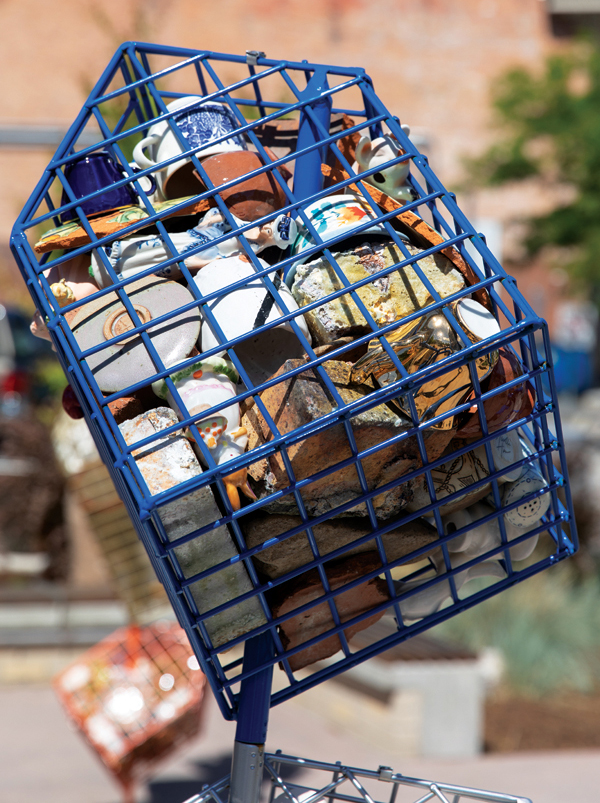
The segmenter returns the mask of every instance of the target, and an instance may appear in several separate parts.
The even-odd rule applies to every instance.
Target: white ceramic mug
[[[200,158],[231,151],[248,150],[243,135],[233,133],[239,124],[230,108],[225,104],[214,101],[203,102],[202,96],[185,96],[167,104],[168,111],[181,111],[168,120],[159,121],[149,129],[149,134],[134,147],[133,154],[134,161],[142,169],[155,167],[159,194],[166,200],[196,194],[202,186],[194,175],[195,168],[188,157],[161,167],[164,161],[176,156],[191,148],[195,150]],[[185,148],[173,131],[172,124],[176,124],[187,144]],[[232,132],[231,137],[211,145],[218,138]]]
[[[266,323],[272,323],[288,312],[296,312],[299,308],[286,285],[270,273],[270,277],[277,288],[286,309],[280,309],[262,280],[258,278],[235,290],[225,293],[207,304],[227,339],[231,339],[250,332]],[[274,328],[263,331],[235,346],[235,351],[254,384],[264,381],[277,371],[289,359],[300,358],[304,353],[304,348],[294,332],[291,322],[285,321]],[[253,264],[237,255],[212,261],[198,272],[194,280],[203,297],[224,290],[236,282],[253,276],[256,272]],[[218,346],[220,342],[205,319],[201,334],[201,348],[203,352]],[[304,316],[298,315],[294,320],[307,341],[312,342]],[[258,258],[261,268],[267,268],[267,263]]]

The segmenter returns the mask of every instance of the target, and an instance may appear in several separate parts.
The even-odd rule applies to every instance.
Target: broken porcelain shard
[[[473,488],[474,484],[487,479],[491,473],[484,445],[475,448],[461,455],[450,456],[447,462],[430,470],[435,494],[435,501],[430,495],[425,474],[417,478],[412,483],[413,497],[406,507],[409,511],[414,512],[423,509],[452,495],[459,494],[455,498],[439,506],[440,514],[446,515],[469,506],[488,495],[491,483],[486,482]],[[498,483],[507,483],[519,478],[523,470],[522,466],[511,467],[524,456],[518,434],[513,431],[490,441],[490,446],[492,457],[492,468],[494,472],[508,470],[498,478]],[[464,442],[460,441],[452,441],[447,451],[451,453]]]
[[[200,332],[200,313],[195,307],[179,313],[179,310],[194,301],[189,289],[153,275],[131,283],[118,292],[111,292],[90,301],[75,311],[67,314],[72,332],[82,352],[105,343],[105,347],[86,356],[86,362],[102,393],[113,393],[153,377],[161,367],[156,366],[139,331],[124,337],[136,327],[147,324],[163,316],[168,316],[167,320],[147,328],[146,333],[165,366],[183,361],[194,348]],[[118,294],[127,294],[136,315],[133,321]],[[122,338],[117,342],[109,342],[117,337]]]
[[[385,335],[385,339],[409,375],[427,368],[433,368],[435,364],[459,352],[465,347],[441,308],[425,314],[416,320],[405,324]],[[419,421],[425,421],[449,413],[466,399],[473,389],[468,362],[448,368],[446,372],[432,380],[423,382],[416,390],[410,392],[415,406]],[[481,342],[497,334],[501,330],[494,316],[476,301],[466,298],[449,304],[449,311],[455,316],[470,343]],[[382,385],[388,385],[402,377],[380,340],[374,340],[369,343],[368,353],[356,362],[352,370],[352,376],[355,381],[362,382],[369,376],[373,376]],[[472,359],[480,382],[488,376],[498,358],[498,353],[493,351]],[[397,397],[397,403],[407,416],[411,416],[410,400],[405,393]],[[433,426],[448,430],[454,426],[454,415],[448,415]]]
[[[304,255],[307,250],[319,244],[326,244],[333,239],[342,235],[342,241],[351,236],[358,227],[371,222],[370,226],[358,233],[369,241],[390,237],[383,223],[377,222],[378,214],[370,204],[361,195],[349,194],[332,195],[308,205],[297,219],[298,231],[292,246],[292,253],[300,258],[288,268],[285,278],[287,283],[291,288],[298,267],[309,259],[315,259],[314,255]],[[314,238],[311,231],[305,223],[304,217],[308,218],[309,223],[316,231],[318,239]],[[337,252],[341,244],[341,241],[333,246]]]
[[[106,259],[119,280],[131,276],[155,266],[154,275],[169,279],[180,278],[182,274],[178,262],[163,266],[164,261],[179,256],[189,270],[196,271],[216,259],[245,254],[243,243],[232,233],[229,238],[215,244],[213,242],[234,231],[219,209],[209,209],[194,227],[185,232],[168,233],[172,247],[159,235],[138,236],[114,240],[111,244],[102,249],[94,249],[92,253],[90,273],[100,288],[110,286],[113,282],[106,265]],[[273,246],[283,249],[287,248],[290,239],[294,236],[295,222],[285,215],[279,215],[273,220],[243,233],[252,253],[259,253],[266,248]],[[234,223],[240,227],[245,223],[234,217]]]
[[[476,524],[485,517],[495,515],[495,509],[484,502],[479,502],[460,511],[456,511],[443,517],[444,530],[448,535],[474,524],[467,532],[448,541],[448,553],[460,553],[467,561],[481,556],[492,550],[502,546],[502,536],[498,518],[492,518],[484,524]],[[512,560],[523,560],[530,556],[538,542],[539,535],[533,536],[510,548],[510,555]],[[538,526],[541,518],[529,522],[529,526],[525,529],[514,526],[504,515],[504,522],[506,537],[508,542],[520,537]],[[502,552],[497,552],[493,557],[500,560],[504,557]]]
[[[81,254],[51,267],[43,273],[51,287],[50,288],[61,306],[90,296],[98,290],[99,286],[89,272],[90,260],[90,254]]]
[[[274,324],[285,315],[299,311],[298,306],[286,285],[281,282],[275,269],[267,274],[281,301],[276,300],[264,278],[256,276],[257,270],[251,262],[240,255],[211,262],[199,271],[193,281],[203,297],[221,293],[206,304],[227,341],[246,335],[251,335],[232,348],[254,385],[262,383],[278,370],[287,359],[300,358],[304,353],[305,347],[295,330],[310,344],[311,338],[304,316],[300,314],[263,331],[254,331],[267,324]],[[211,323],[205,315],[201,335],[201,347],[203,352],[220,347],[223,340],[214,330]],[[239,282],[245,283],[241,286],[226,293],[221,292]],[[263,259],[257,259],[261,269],[268,269],[268,264]]]
[[[362,179],[397,201],[406,202],[415,200],[417,193],[408,181],[410,169],[410,159],[389,165],[390,162],[406,154],[393,135],[387,134],[372,141],[366,136],[361,137],[356,148],[355,155],[356,160],[352,167],[355,173],[372,169],[377,166],[378,171]]]
[[[398,604],[405,623],[416,621],[439,611],[446,602],[453,599],[452,587],[448,579],[444,580],[445,569],[442,563],[437,570],[434,584],[420,591],[418,589],[426,583],[434,579],[434,576],[408,581],[395,581],[396,596],[400,597]],[[480,578],[494,578],[503,579],[507,577],[507,573],[498,560],[490,560],[479,563],[453,575],[454,584],[457,592],[469,581]],[[456,569],[464,562],[469,562],[455,557],[451,562],[452,568]],[[405,596],[410,592],[415,592],[409,596]]]
[[[386,238],[383,242],[373,236],[359,245],[333,254],[338,266],[333,266],[324,256],[297,267],[292,292],[301,308],[322,300],[324,304],[307,311],[306,318],[316,342],[321,345],[345,336],[357,336],[369,333],[372,329],[356,302],[356,297],[362,302],[376,325],[382,328],[434,303],[434,298],[413,265],[401,265],[407,258],[398,245]],[[465,288],[464,278],[445,255],[437,253],[418,260],[418,269],[442,299],[447,298]],[[351,292],[347,292],[334,299],[326,300],[332,293],[342,290],[345,284],[354,284],[368,279],[372,280]],[[419,255],[423,251],[407,243],[404,247],[410,257]]]
[[[219,357],[211,357],[203,359],[184,369],[174,372],[170,377],[182,403],[174,396],[165,380],[159,380],[152,385],[157,396],[166,399],[182,420],[193,418],[198,435],[211,452],[216,465],[222,465],[244,453],[248,443],[247,430],[240,426],[240,409],[236,397],[236,386],[239,376],[230,362]],[[247,482],[247,469],[241,470],[223,478],[230,501],[234,510],[240,509],[238,488],[251,499],[256,499]],[[223,407],[209,417],[202,416],[203,412],[232,399],[233,403]],[[188,437],[197,442],[193,427],[188,432]],[[207,465],[206,459],[200,450],[201,459]]]

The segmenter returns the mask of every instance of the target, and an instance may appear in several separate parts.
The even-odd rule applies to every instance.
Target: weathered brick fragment
[[[202,474],[202,470],[188,440],[179,434],[170,434],[132,453],[152,496]],[[159,515],[169,540],[173,541],[219,519],[221,515],[210,489],[205,486],[161,507]],[[173,549],[173,553],[186,579],[238,555],[237,549],[226,526],[221,526]],[[201,614],[231,601],[253,589],[252,583],[243,563],[238,562],[192,584],[191,593]],[[251,598],[205,620],[207,631],[214,645],[219,646],[234,638],[245,634],[266,621],[258,598]],[[178,423],[175,411],[162,407],[142,414],[120,425],[120,429],[127,444],[132,445]]]
[[[334,410],[336,405],[315,368],[309,368],[296,376],[285,378],[286,373],[305,364],[300,360],[288,360],[274,376],[283,380],[262,393],[261,398],[281,434],[295,433],[302,426],[316,421]],[[353,452],[343,423],[335,423],[288,447],[286,451],[296,480],[302,480],[352,457]],[[362,459],[361,463],[369,490],[374,490],[401,477],[421,465],[416,436],[411,436],[389,444]],[[301,495],[309,515],[318,516],[362,495],[363,491],[355,464],[349,464],[313,482],[302,489]],[[358,452],[387,442],[411,428],[410,424],[390,404],[380,404],[348,419]],[[277,451],[274,455],[249,465],[249,474],[255,485],[255,492],[261,497],[289,486],[290,482],[281,451]],[[343,402],[349,404],[362,400],[374,390],[372,384],[351,384],[350,379],[351,364],[340,361],[326,361],[323,367]],[[411,485],[404,483],[372,498],[375,509],[382,518],[389,518],[403,508],[412,496]],[[242,424],[249,432],[249,449],[268,443],[274,437],[256,405],[245,413]],[[452,431],[425,430],[424,437],[429,460],[434,460],[441,454],[452,436]],[[293,494],[289,494],[265,507],[265,511],[296,514],[298,510]],[[348,510],[346,515],[367,515],[366,506],[364,502]]]
[[[325,601],[287,620],[280,625],[282,644],[287,649],[291,649],[325,633],[336,625],[334,620],[329,602]],[[386,582],[377,576],[367,581],[340,593],[333,598],[341,624],[379,605],[389,599]],[[275,616],[281,616],[314,601],[326,593],[316,568],[277,588],[280,599],[272,603],[272,609]],[[337,589],[378,568],[381,564],[377,553],[366,553],[358,556],[354,556],[327,566],[326,573],[331,590]],[[289,657],[290,668],[295,671],[336,653],[342,646],[338,635],[332,635]],[[384,614],[383,610],[343,630],[349,641],[353,635],[375,623]]]
[[[343,557],[377,551],[377,544],[372,538],[353,546],[354,542],[373,531],[366,518],[344,518],[329,519],[312,527],[319,554],[326,555],[338,549],[348,547]],[[306,531],[302,531],[254,555],[253,560],[258,569],[271,579],[276,579],[312,561],[314,557]],[[436,542],[438,538],[437,530],[423,519],[416,519],[383,535],[382,540],[387,559],[391,562],[408,555],[415,550]],[[302,524],[301,517],[257,512],[241,520],[247,546],[251,548],[271,540]],[[423,555],[408,561],[421,560]]]

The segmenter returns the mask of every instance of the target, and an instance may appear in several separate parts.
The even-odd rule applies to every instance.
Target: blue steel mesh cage
[[[227,718],[238,716],[240,683],[277,664],[274,705],[472,606],[572,554],[576,544],[546,324],[532,310],[399,123],[383,106],[364,70],[275,60],[253,53],[245,57],[128,42],[116,52],[18,218],[12,237],[13,252],[102,456]],[[195,95],[195,104],[218,103],[229,124],[212,135],[210,156],[192,142],[188,117],[172,101]],[[75,188],[72,171],[75,160],[102,148],[120,172],[108,185]],[[52,280],[91,263],[100,286],[91,296],[58,300]],[[234,393],[193,409],[182,389],[185,375],[230,381]],[[233,404],[250,445],[218,462],[213,446]],[[132,149],[158,125],[168,132],[171,149],[151,151],[159,166],[132,166]],[[385,134],[396,138],[396,150],[383,164],[352,162],[364,134],[373,141]],[[160,258],[123,270],[116,253],[135,238],[152,240]],[[247,173],[214,175],[210,158],[226,149],[249,160]],[[391,170],[411,165],[398,203],[378,188]],[[221,226],[212,239],[178,240],[209,212]],[[117,425],[114,401],[141,397],[142,416]],[[299,308],[288,291],[294,281],[318,275],[316,295],[302,295]],[[279,241],[258,255],[257,228],[279,228]],[[136,206],[114,213],[108,193],[126,189]],[[244,317],[258,289],[262,300],[252,327],[244,329]],[[184,166],[184,189],[168,199],[167,182]],[[202,324],[198,349],[181,346],[186,331]],[[239,647],[250,638],[263,646],[242,665]],[[411,310],[400,306],[390,288],[400,278]],[[474,337],[478,316],[489,322],[489,310],[498,324]],[[242,183],[268,181],[271,201]],[[341,203],[337,230],[324,222],[335,203]],[[337,316],[344,319],[333,335],[318,328]],[[217,248],[228,258],[196,270]],[[147,316],[146,299],[156,290],[158,303]],[[242,268],[224,285],[227,264]],[[177,306],[169,305],[174,279],[179,292]],[[105,371],[115,366],[120,379],[105,381]],[[297,237],[288,241],[290,219],[296,222]],[[253,215],[236,214],[249,199]],[[385,628],[365,629],[384,615]],[[377,294],[392,300],[382,313]],[[154,194],[151,177],[157,179],[164,196]],[[240,296],[233,313],[224,302]],[[452,282],[439,281],[440,264]],[[106,312],[103,328],[90,325]]]

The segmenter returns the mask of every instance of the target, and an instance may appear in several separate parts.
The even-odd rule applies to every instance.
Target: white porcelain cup
[[[298,306],[287,286],[277,280],[274,274],[270,274],[286,309],[280,308],[261,279],[257,278],[233,291],[225,292],[207,304],[227,339],[231,339],[249,333],[265,324],[274,322],[287,313],[298,311]],[[259,331],[252,337],[235,346],[235,352],[255,385],[269,378],[289,359],[300,358],[304,353],[304,348],[288,320],[270,329]],[[213,261],[198,271],[194,281],[203,296],[223,291],[236,282],[253,276],[256,271],[251,263],[238,255]],[[201,348],[203,352],[218,346],[220,342],[205,319],[201,333]],[[307,341],[312,342],[304,316],[298,315],[294,320]],[[257,259],[262,268],[268,267],[265,261]]]
[[[161,167],[163,162],[193,148],[200,159],[213,155],[231,151],[248,150],[243,135],[233,133],[239,124],[229,106],[215,101],[204,101],[202,96],[186,96],[169,103],[167,107],[168,111],[180,111],[169,119],[161,121],[150,127],[148,136],[136,145],[133,151],[134,162],[142,169],[156,167],[156,178],[158,190],[164,201],[195,194],[200,191],[202,186],[194,175],[195,168],[189,157]],[[185,148],[173,131],[174,124],[179,129],[181,136],[187,143]],[[219,142],[214,141],[230,132],[232,136]]]

